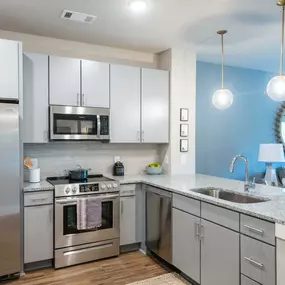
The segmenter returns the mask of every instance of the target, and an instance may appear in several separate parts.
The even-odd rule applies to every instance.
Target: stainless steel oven
[[[109,120],[110,114],[110,110],[107,108],[96,108],[82,107],[64,106],[50,105],[50,127],[50,140],[85,140],[110,141],[110,124]]]

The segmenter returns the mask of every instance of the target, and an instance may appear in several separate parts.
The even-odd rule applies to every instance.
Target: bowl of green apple
[[[146,170],[146,173],[149,175],[159,175],[163,173],[163,171],[161,165],[158,163],[151,163],[153,164],[149,164]]]

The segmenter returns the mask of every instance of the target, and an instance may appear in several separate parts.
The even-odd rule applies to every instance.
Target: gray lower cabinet
[[[211,285],[215,284],[220,285],[240,285],[240,275],[239,242],[239,233],[232,231],[220,226],[202,219],[201,224],[201,285]]]
[[[173,208],[173,265],[184,273],[198,283],[200,283],[200,245],[199,232],[200,218],[184,212],[180,210]]]
[[[134,196],[131,196],[127,197],[122,197],[120,198],[121,204],[121,212],[120,231],[120,245],[125,245],[132,244],[136,243],[136,197]]]
[[[267,285],[276,284],[276,262],[275,247],[262,242],[243,235],[241,235],[241,273],[255,281],[263,285]]]
[[[53,259],[53,205],[40,205],[38,206],[24,207],[24,263],[28,263],[46,260]]]

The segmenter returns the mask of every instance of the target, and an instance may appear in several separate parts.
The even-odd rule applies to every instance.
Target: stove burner
[[[69,176],[53,177],[49,177],[48,176],[47,181],[54,185],[71,184],[91,183],[93,182],[112,181],[114,180],[112,179],[104,177],[102,174],[96,174],[94,175],[88,175],[87,179],[81,180],[71,180],[70,181]]]

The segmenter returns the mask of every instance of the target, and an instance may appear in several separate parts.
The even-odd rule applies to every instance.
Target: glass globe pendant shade
[[[285,75],[278,75],[271,79],[267,86],[267,94],[272,100],[277,101],[285,101]]]
[[[221,89],[216,91],[213,96],[212,98],[212,102],[215,107],[221,110],[223,110],[228,108],[232,105],[233,101],[233,96],[232,92],[228,89],[223,88]]]

